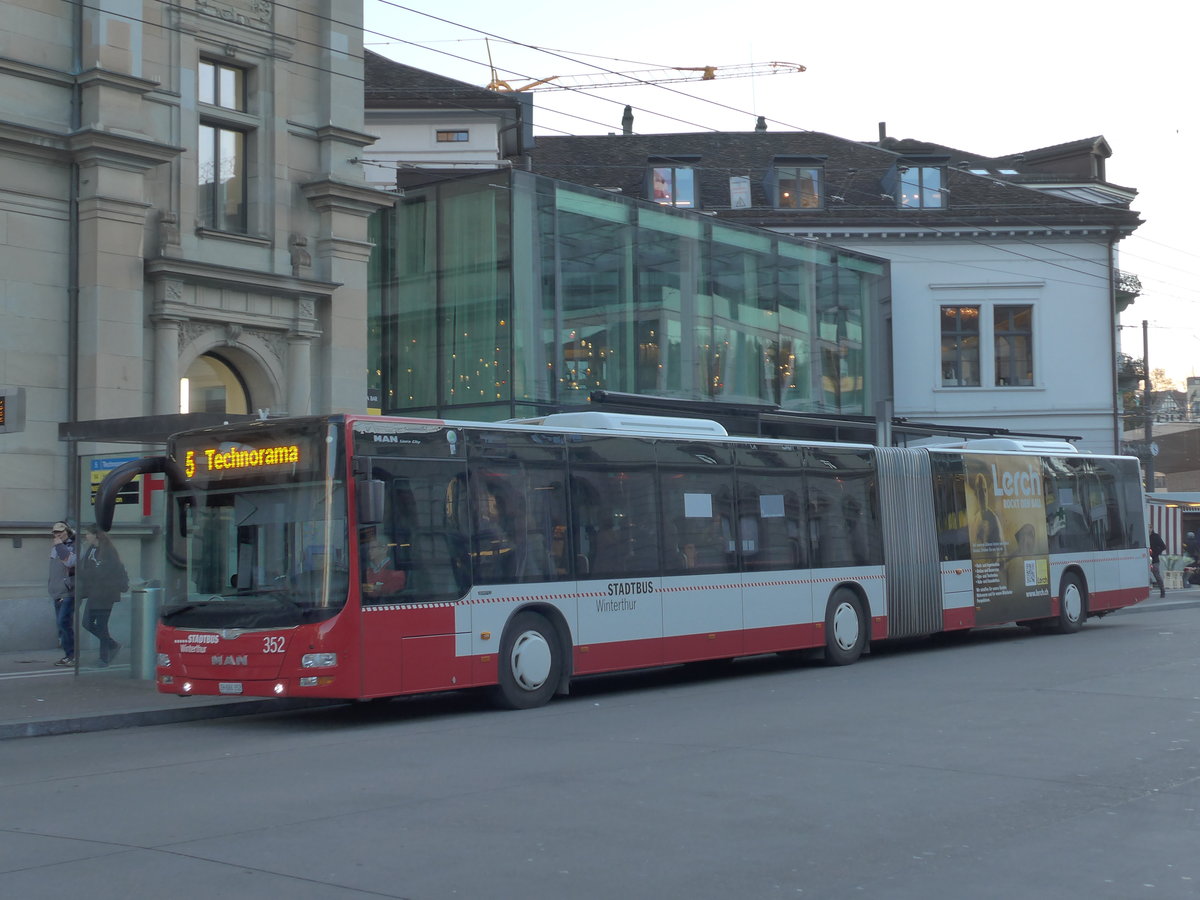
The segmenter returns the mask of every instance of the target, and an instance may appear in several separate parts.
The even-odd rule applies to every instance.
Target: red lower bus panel
[[[823,630],[813,623],[775,627],[750,629],[743,634],[744,654],[749,655],[823,646]]]
[[[472,676],[476,685],[487,685],[496,684],[498,680],[498,653],[481,655],[471,658],[472,670]]]
[[[1107,591],[1099,591],[1089,597],[1089,612],[1095,612],[1113,610],[1133,605],[1149,598],[1149,586],[1143,587],[1126,588]],[[1055,601],[1056,615],[1058,608],[1058,599],[1056,596]]]
[[[668,664],[698,660],[732,657],[745,655],[741,631],[726,631],[667,637],[663,638],[663,649]]]
[[[462,688],[471,685],[473,677],[471,658],[455,656],[456,635],[443,635],[407,637],[401,640],[399,650],[402,671],[401,690],[406,693]]]
[[[974,627],[976,620],[974,607],[961,607],[943,610],[943,629],[947,631],[966,629]]]
[[[582,645],[574,648],[574,674],[596,673],[664,665],[662,638],[649,638],[651,639]]]

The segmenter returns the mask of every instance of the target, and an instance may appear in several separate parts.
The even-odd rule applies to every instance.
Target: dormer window
[[[898,190],[896,197],[898,206],[905,208],[943,208],[945,204],[943,191],[944,175],[944,168],[940,166],[911,163],[897,166],[897,176]]]
[[[686,208],[695,208],[699,206],[696,188],[694,166],[685,164],[691,160],[674,159],[651,160],[648,175],[649,182],[646,194],[648,198],[662,205]]]
[[[784,158],[776,157],[768,176],[766,188],[774,209],[819,209],[824,207],[823,183],[823,159]]]

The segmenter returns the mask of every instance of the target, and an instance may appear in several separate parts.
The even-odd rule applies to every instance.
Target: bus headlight
[[[301,659],[301,668],[329,668],[337,666],[337,654],[326,652],[324,653],[314,653],[304,654]]]
[[[171,663],[170,655],[163,653],[158,653],[156,658],[157,666],[165,668],[170,667]]]

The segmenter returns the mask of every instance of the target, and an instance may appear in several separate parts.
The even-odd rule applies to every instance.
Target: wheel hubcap
[[[857,612],[851,603],[840,603],[835,610],[833,620],[833,632],[835,641],[842,650],[851,650],[859,640],[859,621]]]
[[[1082,608],[1082,596],[1078,586],[1072,583],[1067,586],[1062,597],[1062,604],[1064,614],[1069,621],[1074,622],[1079,620]]]
[[[514,642],[511,655],[511,670],[516,684],[525,690],[531,691],[540,688],[546,681],[551,671],[552,659],[551,648],[543,635],[535,631],[527,631],[518,636]]]

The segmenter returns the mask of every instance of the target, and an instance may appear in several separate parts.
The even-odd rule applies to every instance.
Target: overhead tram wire
[[[539,52],[592,67],[607,73],[617,75],[622,74],[612,70],[575,59],[560,53],[478,29],[450,20],[404,6],[391,0],[377,0],[383,5],[389,6],[424,17],[433,19],[464,30],[479,34]],[[483,63],[410,41],[405,40],[392,35],[370,29],[362,28],[364,34],[371,34],[386,38],[392,41],[416,47],[476,65],[485,66]],[[104,9],[83,2],[82,7],[95,11],[167,31],[179,31],[179,27],[146,20],[139,17]],[[705,103],[748,116],[753,114],[743,110],[702,97],[698,97],[663,85],[657,85],[650,82],[643,82],[633,81],[630,86],[636,86],[640,83],[668,91]],[[299,14],[315,19],[323,19],[332,23],[350,26],[361,27],[360,23],[352,23],[332,17],[299,9],[281,2],[276,2],[276,6],[291,10]],[[641,107],[632,107],[640,112],[674,121],[707,131],[716,132],[721,130],[663,114]],[[576,115],[555,110],[548,110],[552,113],[607,128],[607,124]],[[812,132],[813,129],[804,128],[784,121],[763,116],[766,121],[800,132]],[[327,52],[342,52],[320,43],[306,40],[296,37],[295,41]],[[339,74],[325,67],[292,60],[293,64],[298,64],[307,68],[332,74]],[[1051,249],[1045,245],[1035,241],[1021,240],[1020,242],[1047,250]],[[832,138],[857,145],[862,143],[836,135],[828,135]],[[1022,186],[995,179],[995,184],[1014,188]],[[934,233],[942,233],[941,229],[931,225],[921,226]],[[1086,273],[1056,264],[1061,267],[1087,277],[1094,277]],[[599,99],[619,105],[626,105],[617,100],[604,97]],[[543,125],[537,127],[565,134],[562,130]],[[898,216],[894,218],[896,224],[912,225]],[[1035,259],[1005,248],[1001,248],[1008,252],[1030,259]],[[171,6],[170,0],[157,0],[164,6]],[[992,231],[995,236],[1006,236],[997,231]],[[475,109],[463,104],[462,109]],[[513,73],[521,77],[532,77],[517,73]],[[984,244],[978,240],[972,242]],[[572,88],[566,90],[581,90]],[[1010,234],[1006,237],[1015,237]],[[1045,260],[1039,260],[1043,262],[1050,262]],[[358,59],[362,57],[351,57]],[[1061,254],[1061,250],[1056,251]]]
[[[550,50],[470,26],[405,6],[392,0],[376,0],[382,5],[392,7],[446,24],[502,41],[553,57],[593,68],[602,73],[619,77],[626,77],[621,73],[612,69],[590,63]],[[721,130],[666,114],[639,107],[606,97],[593,98],[621,106],[631,105],[634,110],[703,130],[719,133]],[[630,86],[648,85],[693,99],[690,94],[670,87],[639,79],[631,79]],[[565,86],[563,90],[586,93],[586,89]],[[716,103],[718,105],[735,112],[745,113],[741,110]],[[514,73],[522,77],[536,80],[536,76]],[[703,101],[711,103],[716,101]]]
[[[489,37],[539,52],[549,52],[542,48],[514,40],[439,17],[403,6],[390,0],[378,0],[384,4],[442,22],[446,24]],[[486,64],[449,52],[430,48],[424,45],[381,32],[364,28],[364,32],[387,38],[393,41],[437,53],[464,62],[485,67]],[[1084,277],[1094,279],[1104,276],[1078,270],[1066,265],[1049,260],[1039,260],[1034,257],[1022,254],[1010,248],[1004,247],[999,249],[1019,257],[1032,261],[1046,263]],[[644,84],[673,92],[706,103],[737,112],[746,112],[724,104],[702,98],[696,98],[689,94],[661,85],[656,85],[650,82],[640,82]],[[719,130],[692,122],[664,115],[659,117],[665,118],[708,131],[719,133]],[[607,123],[597,122],[588,118],[554,110],[555,114],[607,127]],[[884,217],[882,221],[891,221],[893,224],[911,226],[911,222],[897,214],[891,217]],[[1050,248],[1035,241],[1023,240],[1017,242],[1049,251]],[[922,228],[933,233],[945,233],[951,229],[941,229],[933,225],[923,225]],[[578,60],[573,60],[561,54],[552,52],[548,54],[567,60],[578,62],[582,65],[591,65]],[[1082,262],[1092,263],[1092,261],[1079,257],[1075,257],[1071,254],[1063,254],[1061,250],[1055,250],[1056,253],[1077,259]],[[329,21],[347,25],[351,24],[331,17],[315,16]],[[967,239],[972,243],[991,247],[995,246],[978,239]],[[860,143],[836,135],[830,135],[835,139],[858,145]],[[811,132],[812,130],[789,125],[782,122],[776,122],[802,132]],[[591,66],[609,74],[621,74],[605,67]],[[639,107],[633,107],[640,112],[645,112],[651,115],[660,115],[654,111]],[[1005,237],[1014,238],[1014,235],[1005,235],[1000,231],[993,230],[992,234],[997,237]],[[622,106],[627,105],[618,100],[611,100],[606,97],[600,99]],[[537,127],[565,134],[562,130],[542,125]],[[475,108],[465,104],[454,104],[462,109],[471,110]],[[533,76],[520,73],[513,73],[518,76],[525,78],[533,78]],[[586,93],[584,89],[572,88],[566,89]],[[875,195],[862,192],[864,196],[874,197]],[[323,45],[309,43],[313,46],[322,47]],[[635,81],[630,86],[636,86],[640,83]],[[985,269],[990,272],[995,269]],[[1004,182],[995,182],[1002,185]]]
[[[596,66],[538,46],[479,29],[432,14],[420,11],[391,0],[376,0],[382,5],[389,6],[469,31],[542,53],[558,58],[590,66],[604,73],[620,76],[622,74],[604,66]],[[750,116],[747,112],[725,104],[705,98],[699,98],[665,85],[657,85],[650,82],[640,82],[648,85],[722,108]],[[1036,262],[1048,263],[1086,277],[1097,277],[1090,273],[1071,268],[1071,267],[1019,253],[1009,248],[998,248],[1015,255]],[[1015,238],[1017,242],[1049,251],[1050,247],[1043,244],[1003,233],[1012,229],[990,229],[991,234],[997,237]],[[780,120],[768,119],[770,121],[790,129],[802,132],[813,132],[813,130],[789,124]],[[956,229],[940,229],[932,225],[922,225],[921,227],[931,232],[943,234]],[[1063,254],[1061,250],[1052,251],[1089,264],[1093,261],[1071,254]],[[690,122],[683,122],[718,134],[720,130]],[[861,142],[857,142],[837,135],[829,135],[835,139],[861,146]],[[999,186],[1026,188],[996,179],[992,180]],[[611,100],[606,97],[597,98],[623,106],[627,105],[618,100]],[[658,117],[658,113],[638,107],[632,108]],[[912,224],[897,216],[895,220],[896,224]],[[684,121],[674,117],[664,115],[660,117],[676,121]],[[984,246],[992,246],[978,240],[970,239],[974,243],[978,243]],[[1031,218],[1028,222],[1031,226],[1038,225]],[[636,86],[640,83],[635,80],[630,86]],[[531,78],[533,76],[521,75],[521,77]],[[573,87],[566,90],[578,90]],[[1104,230],[1097,227],[1098,231]]]
[[[544,48],[478,29],[461,23],[408,7],[390,0],[376,0],[382,5],[389,6],[424,17],[433,19],[458,28],[511,44],[571,61],[590,66],[608,74],[621,75],[613,70],[591,64],[567,55],[568,51],[557,51],[550,48]],[[484,63],[436,49],[420,43],[406,40],[375,30],[363,28],[363,33],[388,38],[390,42],[404,44],[448,56],[473,65],[487,66]],[[636,86],[640,83],[677,93],[689,98],[748,116],[752,113],[705,98],[696,96],[649,82],[633,81],[630,86]],[[290,6],[282,2],[276,2],[275,5],[316,19],[323,19],[330,22],[343,25],[357,24]],[[167,30],[179,30],[170,26],[147,22],[146,20],[124,14],[115,13],[85,4],[85,8],[88,8]],[[766,121],[800,132],[810,132],[814,130],[779,120],[763,116]],[[554,114],[576,118],[608,128],[608,123],[598,122],[584,117],[574,116],[554,110]],[[332,48],[318,43],[296,38],[297,42],[304,43],[322,50],[332,50]],[[718,132],[718,129],[683,120],[675,120],[704,130]],[[639,111],[663,118],[670,117],[645,108],[633,107]],[[855,144],[862,143],[836,135],[828,135],[833,138]],[[314,69],[327,72],[332,71],[323,67],[301,64]],[[1018,187],[998,179],[994,181],[998,185]],[[531,78],[535,76],[513,72],[520,77]],[[650,65],[638,61],[617,59],[621,61]],[[158,0],[164,5],[168,5],[171,0]],[[565,134],[562,130],[539,126]],[[1171,248],[1167,245],[1160,245],[1182,252],[1188,252],[1177,248]],[[592,54],[578,53],[584,56],[596,56]],[[622,101],[610,101],[620,105]],[[611,57],[599,57],[609,59],[615,59]],[[1096,202],[1085,200],[1081,202]],[[358,59],[362,57],[352,57]]]
[[[277,1],[274,5],[300,13],[341,25],[360,27],[364,33],[386,38],[393,43],[403,44],[449,57],[469,64],[487,67],[485,63],[415,42],[406,40],[393,35],[366,28],[359,24],[349,22],[329,16],[310,13]],[[376,0],[381,4],[395,7],[404,11],[436,20],[449,25],[489,37],[494,37],[517,46],[523,46],[536,52],[548,52],[540,48],[496,35],[459,23],[393,3],[388,0]],[[720,130],[694,122],[651,110],[638,107],[634,107],[637,111],[699,129],[716,132]],[[547,110],[552,113],[607,128],[607,123],[600,122],[580,116],[555,110]],[[608,74],[621,75],[619,73],[576,60],[571,60],[600,70]],[[302,42],[326,51],[332,48],[312,42]],[[587,94],[586,89],[566,87],[565,90]],[[515,76],[534,80],[535,77],[514,71]],[[633,80],[630,85],[646,84],[654,86],[652,82]],[[600,98],[607,102],[611,102],[622,106],[628,105],[608,98]],[[549,53],[565,60],[571,58],[554,53]],[[313,68],[323,71],[331,71],[314,65]],[[675,91],[682,96],[692,96],[680,91]],[[157,0],[166,5],[170,0]],[[549,130],[559,130],[543,126],[537,127],[545,127]],[[140,22],[133,17],[126,17]],[[351,58],[362,59],[360,56]],[[730,106],[732,111],[738,111]]]
[[[539,107],[544,111],[604,128],[612,127],[608,123],[557,110],[549,110]],[[640,112],[645,112],[650,115],[668,119],[699,129],[717,132],[718,129],[708,128],[697,123],[644,109],[637,107],[633,107]],[[475,65],[486,66],[487,64],[445,51],[439,50],[432,50],[432,52]],[[433,49],[422,44],[393,37],[391,42],[404,44],[426,50]],[[536,126],[568,136],[575,136],[570,133],[544,125]],[[585,88],[564,87],[564,90],[581,93],[591,96]],[[518,72],[514,72],[515,77],[528,78],[533,77]],[[612,102],[622,106],[627,105],[607,98],[600,98],[607,102]],[[373,31],[369,33],[380,35],[381,33]],[[434,98],[434,94],[427,94],[430,98]]]

